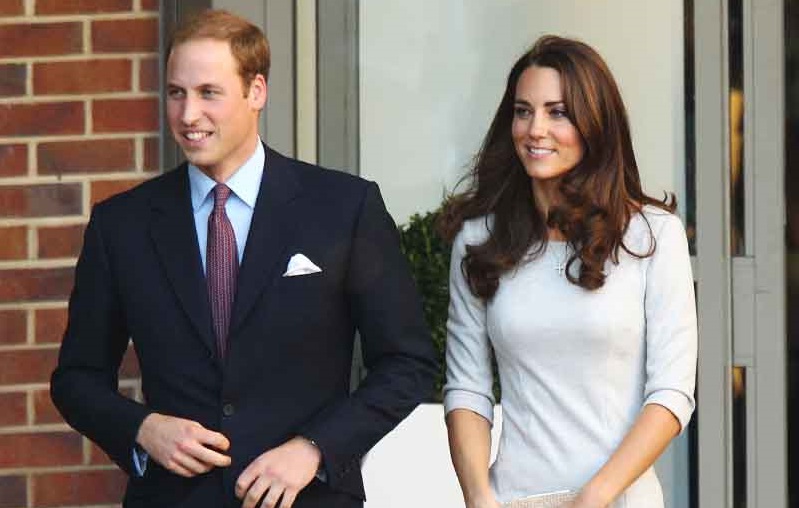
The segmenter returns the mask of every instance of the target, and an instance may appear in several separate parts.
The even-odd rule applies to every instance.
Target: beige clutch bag
[[[510,501],[502,505],[502,508],[562,508],[567,502],[576,499],[576,493],[569,491],[559,491],[549,493],[534,495]]]

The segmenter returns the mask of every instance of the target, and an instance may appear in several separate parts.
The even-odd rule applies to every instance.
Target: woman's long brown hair
[[[446,240],[452,241],[467,219],[494,216],[486,243],[468,247],[462,266],[474,295],[489,300],[497,290],[500,276],[519,264],[533,246],[538,254],[546,247],[549,227],[559,230],[573,249],[567,264],[566,275],[571,282],[589,290],[600,288],[605,282],[604,265],[608,258],[617,263],[620,248],[637,257],[649,257],[655,250],[654,237],[648,253],[633,253],[623,244],[623,237],[632,216],[648,203],[673,213],[676,206],[673,194],[662,202],[643,193],[632,145],[626,111],[616,83],[606,64],[596,51],[582,42],[555,36],[544,36],[514,64],[508,77],[505,92],[470,173],[470,186],[464,193],[449,198],[439,218],[439,231]],[[564,103],[569,117],[582,137],[584,152],[582,160],[561,178],[559,185],[561,199],[544,218],[539,211],[532,190],[532,183],[516,153],[511,133],[517,82],[524,71],[532,66],[553,68],[560,76]],[[580,264],[576,275],[572,273],[577,260]]]

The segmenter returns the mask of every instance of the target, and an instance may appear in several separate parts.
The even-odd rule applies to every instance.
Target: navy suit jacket
[[[267,148],[265,169],[239,274],[226,357],[217,356],[206,286],[193,219],[186,164],[95,206],[87,229],[69,307],[69,320],[51,387],[52,398],[68,423],[97,443],[125,472],[132,473],[132,450],[141,421],[152,411],[194,420],[229,437],[232,465],[191,479],[181,478],[151,461],[143,478],[130,477],[125,498],[125,507],[240,507],[233,493],[236,478],[255,457],[299,434],[314,440],[321,449],[327,482],[313,481],[296,499],[295,508],[361,507],[364,494],[359,462],[365,453],[430,393],[436,364],[415,286],[399,247],[398,234],[374,183],[293,160]],[[130,338],[140,361],[144,404],[118,394],[118,368]],[[349,388],[355,330],[359,333],[368,374],[354,393]],[[283,278],[290,256],[302,253],[322,269],[321,273]]]

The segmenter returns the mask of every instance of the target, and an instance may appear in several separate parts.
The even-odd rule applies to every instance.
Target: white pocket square
[[[321,272],[322,270],[303,254],[297,253],[292,256],[289,261],[283,277],[288,277],[311,274]]]

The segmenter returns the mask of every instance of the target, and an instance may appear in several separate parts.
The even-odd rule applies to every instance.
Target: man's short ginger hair
[[[247,20],[225,10],[206,9],[199,12],[180,25],[173,35],[168,54],[176,46],[193,40],[208,39],[229,42],[231,52],[238,65],[238,71],[246,90],[258,73],[262,75],[267,82],[270,65],[270,50],[268,41],[262,30]]]

